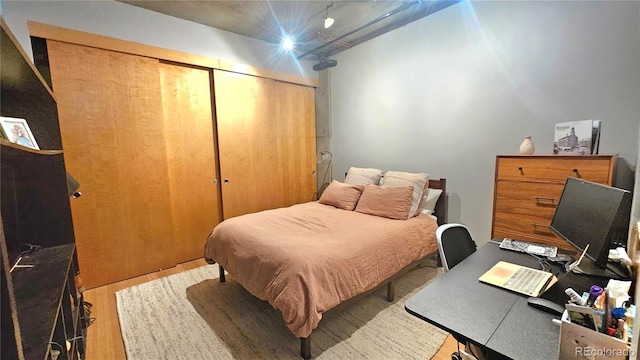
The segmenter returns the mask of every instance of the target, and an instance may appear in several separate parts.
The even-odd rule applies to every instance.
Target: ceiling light
[[[324,27],[325,29],[331,27],[333,24],[335,20],[333,18],[327,17],[324,21]]]
[[[284,50],[289,51],[293,49],[294,48],[294,44],[293,40],[289,37],[285,37],[283,40],[282,45]]]
[[[334,19],[329,17],[328,14],[328,12],[329,8],[333,6],[333,2],[331,2],[331,4],[327,6],[326,11],[326,13],[324,23],[324,27],[325,29],[331,27],[334,23],[335,20]]]

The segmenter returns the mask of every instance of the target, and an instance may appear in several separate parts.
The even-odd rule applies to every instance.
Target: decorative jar
[[[526,136],[520,146],[519,149],[520,154],[527,155],[531,155],[533,154],[535,150],[535,146],[531,138],[531,136]]]

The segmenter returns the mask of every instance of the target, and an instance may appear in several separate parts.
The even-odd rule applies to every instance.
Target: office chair
[[[461,224],[453,223],[440,225],[436,232],[438,247],[444,271],[447,272],[467,257],[476,251],[477,247],[467,227]]]
[[[477,247],[467,227],[461,224],[453,223],[440,225],[436,231],[436,235],[440,257],[442,262],[444,272],[447,272],[477,250]],[[484,358],[481,351],[476,346],[457,336],[453,335],[457,341],[458,351],[451,354],[452,360],[476,360]],[[465,350],[460,349],[460,342],[465,343]]]

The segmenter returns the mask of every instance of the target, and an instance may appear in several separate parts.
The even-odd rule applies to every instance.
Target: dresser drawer
[[[551,219],[554,213],[563,189],[564,184],[556,183],[515,182],[514,182],[510,181],[496,181],[495,208],[496,213],[508,213],[515,214],[532,215]]]
[[[533,180],[552,181],[564,183],[567,177],[576,177],[595,182],[606,184],[610,182],[611,173],[610,169],[611,165],[611,157],[605,156],[583,157],[563,157],[555,160],[553,156],[541,157],[519,157],[497,157],[496,180],[507,180],[522,181]]]
[[[550,220],[547,218],[530,215],[507,213],[500,213],[496,211],[494,220],[493,233],[493,238],[499,238],[504,237],[553,245],[559,248],[574,250],[568,243],[558,236],[548,227]]]
[[[501,155],[496,158],[494,205],[492,228],[492,237],[496,238],[505,237],[549,244],[562,248],[573,250],[569,244],[554,233],[549,227],[564,186],[567,177],[575,177],[594,182],[611,185],[616,155],[596,155],[578,156],[556,155],[533,155],[529,156]]]

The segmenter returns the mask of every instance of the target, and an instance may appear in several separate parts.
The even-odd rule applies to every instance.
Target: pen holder
[[[565,311],[562,317],[560,331],[560,335],[558,359],[569,360],[590,358],[624,360],[630,352],[630,348],[627,342],[618,339],[571,322],[567,311]]]

